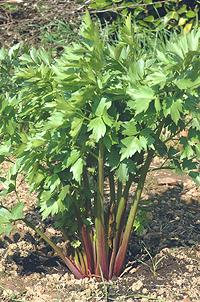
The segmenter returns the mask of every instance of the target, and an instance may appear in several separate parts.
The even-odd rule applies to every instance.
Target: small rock
[[[140,290],[143,286],[143,282],[140,280],[136,281],[138,282],[133,283],[132,288],[131,286],[132,291],[136,291]]]
[[[147,294],[148,292],[147,288],[143,288],[142,291],[143,294]]]
[[[190,298],[189,297],[185,297],[182,302],[192,302]]]
[[[135,274],[133,273],[137,272],[138,268],[133,268],[128,272],[131,274]]]

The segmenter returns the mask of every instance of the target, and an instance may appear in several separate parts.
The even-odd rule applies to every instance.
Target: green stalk
[[[74,262],[78,269],[81,271],[81,266],[78,253],[76,249],[75,248],[74,257]]]
[[[78,254],[79,258],[81,267],[81,271],[85,273],[84,274],[86,277],[88,273],[87,267],[87,264],[85,263],[84,258],[81,251],[80,250]]]
[[[86,194],[86,198],[85,203],[87,213],[89,214],[91,210],[91,206],[90,195],[89,197],[90,193],[90,187],[88,175],[88,172],[86,168],[84,168],[83,173],[83,182],[84,194]]]
[[[107,231],[106,232],[108,240],[108,247],[111,248],[112,248],[113,232],[113,225],[115,217],[115,203],[116,199],[115,192],[114,173],[113,172],[109,172],[109,177],[108,175],[109,180],[110,196],[110,200],[107,213],[106,220]]]
[[[123,187],[122,182],[118,180],[117,185],[117,202],[119,203],[120,200],[122,196],[122,191]]]
[[[114,265],[115,259],[116,256],[119,243],[120,235],[121,235],[121,231],[123,228],[123,218],[125,213],[127,202],[129,190],[131,186],[132,182],[132,177],[130,176],[128,181],[125,186],[123,194],[120,199],[119,202],[117,210],[116,218],[116,222],[115,235],[113,241],[113,245],[112,252],[110,260],[109,271],[109,279],[111,279],[112,278]]]
[[[121,272],[124,262],[126,254],[129,239],[133,228],[133,224],[135,219],[138,206],[138,204],[140,200],[144,185],[147,173],[152,160],[154,155],[154,151],[152,149],[148,154],[146,161],[142,169],[141,170],[141,174],[135,194],[133,200],[131,208],[129,214],[125,229],[123,236],[121,245],[118,251],[115,261],[114,268],[114,272],[113,270],[114,275],[119,276]]]
[[[98,168],[98,189],[96,203],[95,223],[96,237],[96,245],[97,261],[95,273],[100,276],[102,270],[102,272],[105,278],[108,278],[108,274],[107,255],[107,248],[105,238],[104,216],[104,147],[102,141],[100,141],[99,144]]]
[[[115,189],[114,176],[113,172],[110,172],[109,174],[109,178],[110,194],[110,204],[113,204],[115,201]]]
[[[148,153],[147,156],[146,160],[142,168],[141,167],[141,172],[139,180],[135,194],[132,203],[125,229],[120,247],[116,256],[113,273],[114,275],[119,276],[121,272],[125,259],[129,239],[133,228],[133,224],[135,219],[138,206],[144,186],[144,185],[146,178],[150,165],[155,153],[155,151],[151,149]],[[158,125],[156,133],[156,140],[158,140],[160,136],[163,126],[165,123],[165,119],[163,119],[159,125]]]

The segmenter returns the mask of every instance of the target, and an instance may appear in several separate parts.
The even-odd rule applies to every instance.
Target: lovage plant
[[[23,216],[23,203],[19,203],[13,209],[8,209],[1,205],[0,214],[1,233],[9,233],[14,222],[21,219],[35,230],[58,254],[66,265],[77,278],[100,276],[108,279],[121,274],[125,260],[128,243],[132,232],[138,206],[148,172],[152,169],[152,162],[155,156],[163,157],[161,169],[166,167],[185,171],[198,182],[199,176],[197,165],[200,152],[199,138],[200,130],[199,100],[200,70],[200,31],[194,30],[187,34],[165,34],[159,33],[151,36],[139,33],[131,24],[131,17],[127,18],[124,25],[119,31],[115,41],[109,41],[105,32],[101,31],[91,20],[89,14],[86,14],[78,42],[68,46],[60,58],[54,59],[43,49],[31,49],[29,53],[20,54],[20,45],[8,56],[12,62],[10,91],[6,91],[6,86],[1,91],[1,146],[0,151],[1,159],[14,161],[7,180],[2,179],[5,189],[2,193],[17,192],[16,179],[19,173],[24,174],[32,190],[37,193],[39,205],[43,220],[52,215],[57,228],[61,230],[68,247],[67,251],[62,250],[29,220]],[[134,196],[129,199],[129,190],[134,183]],[[188,132],[187,138],[180,135],[185,128]],[[1,61],[2,67],[6,58],[5,54]]]

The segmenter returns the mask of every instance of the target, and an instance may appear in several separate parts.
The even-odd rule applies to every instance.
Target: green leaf
[[[35,148],[37,148],[42,146],[47,142],[42,138],[37,138],[39,139],[35,139],[31,140],[30,145],[30,149]]]
[[[198,172],[191,171],[189,174],[190,177],[196,182],[199,187],[200,184],[200,173]]]
[[[12,223],[8,223],[4,225],[1,225],[0,223],[0,235],[4,235],[9,236],[13,228],[13,227]]]
[[[10,141],[6,142],[0,146],[0,155],[2,156],[9,155],[10,149],[11,145],[10,147],[10,142],[8,142]]]
[[[128,180],[129,176],[128,175],[128,171],[127,164],[123,163],[122,162],[119,166],[119,167],[116,172],[116,175],[119,180],[123,183],[124,183]]]
[[[10,211],[5,208],[1,207],[0,208],[0,225],[4,224],[9,223],[10,220],[12,219],[12,215]]]
[[[145,80],[146,83],[151,86],[155,85],[159,85],[162,89],[165,85],[167,77],[166,76],[163,72],[162,70],[157,70],[159,71],[156,71],[148,75],[147,76]]]
[[[139,136],[140,146],[141,144],[142,150],[143,148],[146,152],[147,150],[147,146],[148,142],[146,138],[143,136]]]
[[[138,114],[142,112],[146,112],[148,108],[150,103],[154,97],[154,93],[153,89],[147,86],[142,86],[136,89],[132,88],[131,88],[127,90],[127,92],[131,97],[134,101],[130,101],[129,100],[128,105],[131,109],[135,109],[137,115]]]
[[[194,153],[194,151],[192,147],[188,144],[186,144],[186,146],[185,144],[181,153],[181,160],[185,158],[189,158],[193,157]]]
[[[64,116],[65,115],[61,112],[56,112],[50,116],[47,123],[45,128],[48,130],[49,129],[55,129],[63,125],[64,121],[65,121]]]
[[[129,137],[122,139],[122,143],[124,146],[121,150],[121,161],[125,159],[126,158],[132,157],[136,152],[141,152],[142,148],[140,140],[136,137]]]
[[[70,156],[65,159],[62,164],[63,169],[66,168],[68,168],[74,164],[80,156],[80,151],[79,151],[75,149],[73,149],[70,154]]]
[[[184,90],[192,88],[195,88],[200,86],[200,76],[195,79],[196,80],[188,78],[178,79],[175,83],[179,89]]]
[[[70,187],[71,186],[67,185],[63,187],[59,195],[59,199],[64,200],[66,196],[70,193]]]
[[[173,104],[172,104],[170,109],[171,117],[175,124],[177,125],[178,122],[180,118],[180,111],[181,113],[183,109],[182,106],[182,100],[179,99],[179,100],[173,102]]]
[[[93,119],[92,119],[89,124],[88,127],[89,132],[91,130],[92,130],[92,134],[93,135],[89,136],[97,142],[103,137],[104,137],[104,136],[106,132],[106,127],[101,117],[97,117]]]
[[[9,210],[5,208],[0,206],[0,234],[9,236],[11,231],[13,227],[11,222],[12,216]]]
[[[71,126],[70,135],[74,138],[78,135],[83,124],[83,118],[76,118],[76,116],[72,122]]]
[[[12,220],[19,220],[23,218],[24,216],[23,212],[24,206],[25,206],[23,202],[19,202],[18,204],[14,206],[11,210]]]
[[[45,179],[44,188],[45,189],[51,190],[50,191],[51,193],[55,191],[59,186],[60,184],[60,180],[59,176],[55,173],[56,174],[52,174],[52,176],[50,176]],[[43,191],[46,193],[49,191]]]
[[[105,110],[107,111],[107,109],[109,109],[111,105],[111,103],[109,100],[108,102],[106,98],[102,98],[99,103],[95,113],[97,117],[98,116],[102,116],[103,115]]]
[[[71,168],[70,170],[73,174],[73,178],[79,183],[80,183],[83,170],[84,162],[82,158],[79,158]]]
[[[157,113],[159,113],[161,110],[161,104],[159,99],[157,97],[154,102],[154,105]]]
[[[122,131],[123,135],[129,136],[133,136],[137,134],[138,132],[136,126],[136,121],[132,119],[132,120],[129,121],[124,123],[123,126],[124,130]]]

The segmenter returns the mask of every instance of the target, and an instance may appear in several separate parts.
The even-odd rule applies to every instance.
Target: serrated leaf
[[[64,120],[65,122],[64,116],[62,112],[55,112],[55,113],[50,116],[52,117],[49,117],[48,121],[45,127],[47,129],[55,129],[61,126],[62,124],[63,126]]]
[[[9,210],[6,209],[2,207],[0,207],[0,225],[5,224],[9,222],[11,220],[12,216]]]
[[[128,175],[128,171],[127,164],[123,163],[122,162],[119,166],[119,167],[116,172],[116,175],[119,180],[123,183],[124,183],[128,180],[129,176]]]
[[[154,102],[154,105],[157,113],[159,113],[161,110],[161,104],[159,99],[157,97]]]
[[[142,150],[143,148],[146,152],[147,150],[147,143],[148,145],[147,139],[143,136],[139,136],[140,146],[141,144]]]
[[[171,117],[175,124],[177,125],[178,122],[180,118],[180,112],[182,112],[182,101],[180,100],[176,100],[178,101],[174,101],[171,106],[170,111]]]
[[[132,157],[136,152],[141,152],[142,148],[140,141],[137,137],[129,137],[122,139],[122,143],[124,146],[121,150],[121,161],[125,159],[126,158]]]
[[[190,159],[189,158],[193,157],[194,153],[194,151],[192,147],[188,144],[184,146],[182,151],[180,159],[182,160],[182,159],[186,158]]]
[[[122,131],[123,135],[130,136],[136,135],[138,132],[136,126],[136,122],[135,120],[131,120],[129,121],[124,123],[123,126],[124,130]]]
[[[101,98],[100,102],[99,103],[95,112],[96,117],[97,116],[101,116],[103,115],[105,110],[107,111],[108,107],[109,109],[111,105],[111,103],[109,100],[108,102],[106,98]]]
[[[63,187],[59,195],[59,199],[62,200],[64,200],[67,195],[68,195],[70,191],[70,187],[71,186],[67,185]]]
[[[33,139],[30,143],[30,148],[37,148],[43,146],[46,142],[43,138],[39,138],[37,139]]]
[[[40,206],[41,206],[40,212],[42,213],[42,220],[44,220],[53,212],[55,214],[59,213],[58,212],[58,205],[56,201],[51,199],[51,200],[44,201]]]
[[[198,172],[191,171],[189,174],[189,176],[198,184],[196,185],[200,185],[200,173]]]
[[[104,136],[106,132],[106,127],[101,117],[97,117],[93,119],[92,119],[89,124],[88,127],[89,132],[91,129],[92,131],[91,139],[92,137],[97,143],[103,136],[104,138]]]
[[[23,218],[24,216],[23,211],[24,207],[24,203],[23,202],[19,202],[18,204],[14,206],[11,210],[12,220],[19,220]]]
[[[191,78],[186,78],[180,79],[175,82],[176,85],[179,89],[184,90],[192,88],[199,87],[200,85],[200,76],[194,80],[190,79]]]
[[[104,111],[103,115],[102,116],[103,121],[107,126],[112,127],[113,123],[113,122],[112,118],[108,115],[107,111]]]
[[[74,120],[72,122],[71,127],[70,134],[73,138],[77,136],[80,131],[81,128],[83,123],[83,119],[81,118],[74,118]]]
[[[71,168],[70,170],[73,174],[73,177],[79,184],[80,182],[83,170],[84,162],[82,158],[79,158]]]
[[[142,112],[146,112],[150,104],[154,97],[154,90],[147,86],[142,86],[138,88],[132,88],[128,89],[127,93],[129,94],[134,101],[130,101],[129,100],[128,105],[131,109],[135,109],[137,115],[138,114]]]
[[[70,154],[70,156],[63,161],[62,167],[64,168],[68,168],[74,164],[80,156],[80,151],[79,151],[75,149],[73,149]]]
[[[10,142],[6,142],[0,146],[0,155],[2,156],[9,155],[10,149]]]

